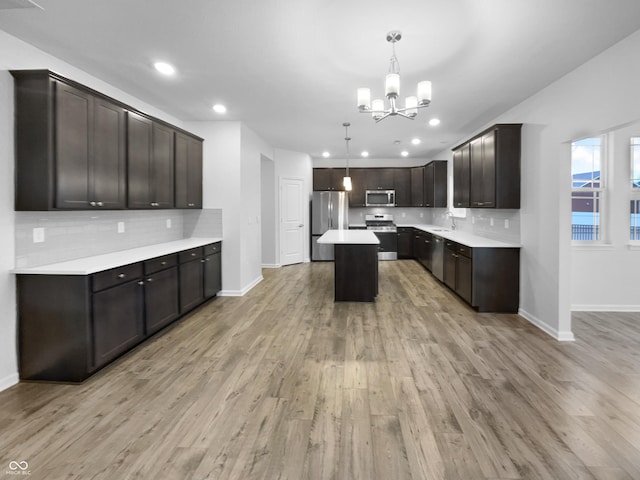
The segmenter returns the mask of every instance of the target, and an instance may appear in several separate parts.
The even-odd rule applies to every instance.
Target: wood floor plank
[[[0,393],[0,472],[12,461],[28,461],[32,478],[79,480],[96,479],[334,480],[339,479],[392,480],[562,480],[566,479],[627,480],[640,477],[640,313],[580,313],[574,315],[575,342],[559,343],[515,314],[478,314],[414,261],[380,262],[380,293],[375,303],[333,303],[333,263],[317,262],[264,270],[264,280],[243,297],[220,297],[203,305],[79,385],[21,383]]]

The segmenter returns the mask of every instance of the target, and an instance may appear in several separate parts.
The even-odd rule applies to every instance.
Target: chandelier
[[[396,103],[399,96],[400,86],[399,63],[395,51],[395,45],[401,38],[401,31],[392,31],[387,34],[386,40],[392,45],[392,55],[390,59],[389,73],[385,77],[385,95],[389,102],[389,108],[385,108],[384,100],[380,99],[371,100],[370,88],[358,88],[357,93],[357,98],[358,108],[361,113],[371,113],[374,120],[378,122],[389,116],[399,115],[406,118],[413,119],[417,116],[417,109],[427,107],[431,101],[431,94],[432,90],[430,81],[422,81],[417,84],[417,96],[409,96],[405,98],[405,104],[404,108],[399,108]]]
[[[346,191],[351,191],[352,187],[351,178],[349,172],[349,159],[350,155],[349,148],[349,141],[352,139],[348,135],[348,130],[350,123],[346,122],[342,124],[345,129],[346,154],[346,169],[345,176],[343,179],[343,185]]]

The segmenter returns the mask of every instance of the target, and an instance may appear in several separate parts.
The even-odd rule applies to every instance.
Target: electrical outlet
[[[45,229],[42,227],[35,227],[37,228],[33,228],[33,243],[41,243],[45,242]]]
[[[124,233],[125,231],[125,224],[123,221],[119,221],[118,223],[117,221],[117,232],[120,233]]]
[[[505,219],[504,222],[504,228],[507,229],[509,228],[509,219]]]
[[[166,227],[167,229],[171,229],[172,227],[172,223],[171,219],[167,219],[166,222]]]

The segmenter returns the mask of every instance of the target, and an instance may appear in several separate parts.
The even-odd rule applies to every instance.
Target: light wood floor
[[[515,315],[476,314],[412,260],[380,264],[380,296],[375,304],[333,303],[332,263],[311,263],[264,271],[265,280],[243,298],[218,298],[79,386],[23,383],[0,393],[0,478],[5,476],[10,461],[27,461],[33,479],[318,479],[409,480],[438,479],[466,480],[499,479],[640,479],[640,314],[579,314],[574,319],[575,343],[559,343]]]

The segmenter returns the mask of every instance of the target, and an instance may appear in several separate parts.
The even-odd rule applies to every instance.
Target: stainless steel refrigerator
[[[319,191],[314,191],[312,198],[312,209],[311,214],[312,232],[312,260],[334,260],[334,249],[333,245],[319,245],[317,242],[318,238],[328,230],[337,229],[348,229],[348,198],[346,192]]]

